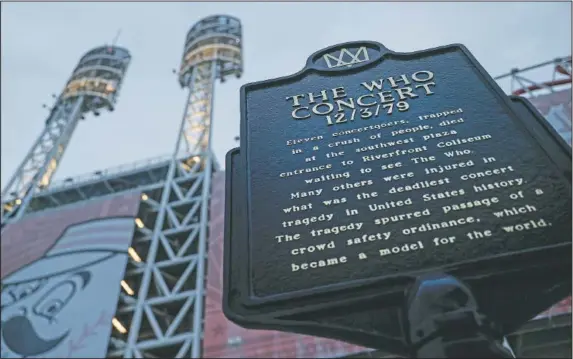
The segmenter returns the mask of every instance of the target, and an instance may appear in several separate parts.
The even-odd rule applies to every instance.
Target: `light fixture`
[[[122,279],[121,284],[122,287],[128,295],[132,296],[134,295],[134,291],[133,290],[124,279],[123,281]]]
[[[145,201],[149,199],[149,198],[144,192],[141,196],[142,200]]]
[[[186,163],[185,162],[181,162],[181,166],[187,171],[191,171],[191,167]]]
[[[116,330],[117,330],[121,333],[124,334],[128,331],[127,330],[115,317],[112,320],[112,324]]]
[[[141,259],[137,253],[133,248],[134,247],[129,247],[128,252],[128,253],[135,262],[141,262]]]
[[[135,218],[135,222],[138,227],[140,228],[144,228],[145,226],[143,222],[140,218]]]

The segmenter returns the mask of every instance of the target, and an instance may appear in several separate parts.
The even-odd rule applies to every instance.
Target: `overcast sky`
[[[111,42],[118,29],[123,29],[118,44],[129,49],[133,58],[115,111],[80,123],[56,175],[58,179],[90,172],[170,153],[173,149],[185,102],[185,92],[179,86],[171,70],[178,67],[186,32],[198,19],[215,14],[228,14],[238,17],[243,22],[244,74],[240,80],[232,79],[216,86],[213,146],[219,161],[223,163],[225,152],[236,146],[234,138],[239,132],[239,88],[242,84],[291,74],[301,69],[308,55],[321,48],[342,42],[358,40],[375,40],[396,51],[405,52],[454,43],[464,43],[492,76],[502,74],[515,67],[522,67],[571,54],[571,3],[502,3],[498,2],[476,3],[186,3],[135,2],[131,3],[12,3],[2,3],[1,22],[1,127],[1,175],[3,187],[42,130],[48,111],[42,108],[42,103],[51,104],[51,94],[60,91],[80,57],[91,48]],[[534,75],[545,81],[552,73],[547,72]]]

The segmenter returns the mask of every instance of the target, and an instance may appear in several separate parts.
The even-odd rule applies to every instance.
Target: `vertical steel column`
[[[212,101],[214,85],[217,73],[216,62],[215,61],[200,64],[193,69],[193,76],[189,84],[190,94],[186,107],[186,114],[181,134],[185,140],[181,142],[176,149],[176,153],[196,153],[207,149],[210,136],[210,128],[211,118],[209,113]]]
[[[186,357],[198,358],[201,354],[205,271],[209,217],[209,205],[211,178],[215,159],[211,151],[211,127],[213,116],[214,87],[216,80],[230,74],[239,77],[242,71],[241,42],[241,26],[238,20],[229,16],[219,15],[203,19],[193,26],[186,36],[183,57],[179,73],[179,84],[189,91],[183,114],[169,171],[166,177],[158,207],[141,278],[141,282],[133,308],[125,347],[119,353],[125,358],[156,356],[181,358]],[[164,268],[180,268],[175,275],[172,270],[167,276],[178,278],[177,284],[169,289],[162,277]],[[169,328],[162,329],[155,313],[167,313],[164,318]],[[180,303],[182,296],[191,300],[175,311],[176,303]],[[181,324],[185,326],[186,330],[175,330]],[[169,255],[159,257],[165,250]],[[194,249],[189,252],[180,248]]]
[[[135,348],[138,340],[144,307],[144,303],[147,297],[151,279],[153,266],[155,265],[155,259],[159,242],[158,237],[161,232],[162,228],[164,222],[170,194],[170,189],[176,169],[177,164],[175,157],[173,157],[167,174],[160,201],[160,207],[156,221],[148,253],[145,262],[141,285],[136,300],[135,308],[128,334],[127,343],[124,354],[124,358],[129,358],[140,357],[134,355]]]
[[[148,253],[145,259],[144,270],[136,300],[135,308],[130,325],[124,354],[124,358],[130,358],[139,357],[134,355],[135,348],[138,342],[138,337],[140,333],[142,318],[144,310],[144,303],[147,299],[151,279],[159,242],[158,238],[163,228],[167,208],[169,204],[169,199],[174,178],[177,171],[177,156],[180,151],[181,145],[185,140],[184,132],[187,121],[189,105],[193,92],[189,91],[186,104],[183,113],[175,147],[168,172],[166,176],[160,201],[160,205],[152,236]],[[188,76],[189,83],[193,83],[196,76],[195,71]]]
[[[205,268],[207,257],[207,240],[209,224],[209,207],[211,191],[211,185],[213,158],[211,147],[211,131],[208,132],[207,137],[207,150],[205,156],[205,165],[203,177],[202,199],[201,210],[201,225],[199,239],[196,286],[195,295],[196,295],[193,320],[193,327],[194,333],[192,351],[192,358],[199,358],[201,354],[201,344],[203,325],[203,308],[205,292]],[[217,77],[217,64],[214,60],[211,64],[211,88],[213,88]],[[214,100],[212,92],[209,101],[209,111],[208,115],[209,121],[213,118]]]

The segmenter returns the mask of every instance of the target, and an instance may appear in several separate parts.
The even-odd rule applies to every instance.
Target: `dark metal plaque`
[[[362,324],[378,334],[387,332],[390,325],[377,328],[365,322],[372,317],[372,304],[390,311],[400,305],[404,288],[418,273],[440,269],[473,283],[478,295],[486,297],[488,286],[500,293],[505,285],[517,290],[524,283],[514,283],[526,273],[532,281],[542,283],[548,267],[566,268],[571,262],[571,153],[541,122],[538,114],[517,99],[510,100],[461,44],[407,54],[391,52],[376,42],[359,42],[336,45],[311,55],[304,69],[293,76],[245,85],[242,89],[241,151],[230,152],[226,163],[235,162],[233,173],[228,173],[225,263],[224,312],[233,320],[254,328],[293,328],[296,332],[317,334],[314,327],[329,328],[325,335],[371,346],[374,339],[350,338],[343,330],[355,330]],[[505,315],[509,326],[525,319],[510,310]],[[485,303],[486,310],[504,317],[499,305]],[[340,308],[346,308],[336,325],[333,318],[341,315]]]

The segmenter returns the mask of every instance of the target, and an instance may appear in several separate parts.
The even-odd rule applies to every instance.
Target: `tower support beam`
[[[211,61],[212,62],[203,63],[194,68],[189,85],[190,91],[188,101],[185,108],[185,112],[182,124],[181,134],[182,140],[178,141],[178,146],[175,151],[175,154],[186,152],[189,153],[195,153],[207,149],[210,141],[211,133],[211,115],[213,100],[212,102],[215,82],[217,75],[217,62]]]
[[[146,254],[143,265],[143,273],[136,278],[140,283],[139,289],[129,302],[119,304],[118,313],[122,313],[129,328],[127,337],[115,336],[110,343],[122,343],[109,348],[109,355],[114,357],[133,358],[153,357],[200,358],[203,332],[203,306],[205,291],[205,273],[212,173],[217,164],[211,149],[211,131],[215,81],[232,74],[238,77],[242,74],[241,39],[241,26],[238,20],[228,16],[219,15],[203,19],[193,26],[186,37],[182,62],[179,73],[179,84],[189,91],[170,167],[162,191],[153,200],[159,202],[155,215],[154,225],[145,236],[135,236],[133,245]],[[168,328],[163,330],[155,313],[160,313],[172,319]],[[181,293],[190,293],[190,301],[181,304]],[[171,288],[167,277],[177,278],[177,283]],[[172,271],[167,275],[166,268],[178,268],[177,275]]]

